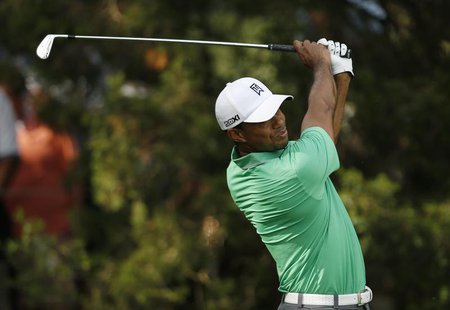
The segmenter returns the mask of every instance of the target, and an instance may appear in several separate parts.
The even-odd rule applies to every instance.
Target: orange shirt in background
[[[43,124],[37,124],[31,128],[24,126],[18,129],[17,140],[21,162],[17,172],[5,197],[5,203],[12,218],[18,209],[23,209],[26,218],[39,218],[44,222],[46,232],[51,234],[64,235],[70,231],[69,213],[74,203],[74,199],[71,189],[66,186],[66,177],[73,161],[77,155],[76,148],[73,140],[68,134],[57,133]],[[21,231],[20,225],[16,223],[13,228],[13,233],[16,237],[20,235]]]

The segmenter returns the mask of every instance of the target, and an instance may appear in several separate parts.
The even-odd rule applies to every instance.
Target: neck
[[[240,157],[242,157],[251,153],[252,153],[252,150],[248,145],[240,143],[237,143],[236,146],[239,156]]]

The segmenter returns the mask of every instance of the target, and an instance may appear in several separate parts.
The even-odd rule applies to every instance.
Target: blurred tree
[[[386,171],[395,180],[401,183],[400,195],[404,200],[416,201],[416,207],[431,197],[445,200],[450,186],[449,178],[445,177],[449,172],[447,162],[450,155],[449,138],[445,133],[450,130],[448,120],[450,116],[450,109],[447,103],[450,93],[448,88],[450,64],[449,42],[450,32],[445,14],[449,7],[447,2],[438,0],[423,2],[417,1],[397,0],[399,1],[379,1],[378,9],[385,14],[373,14],[362,8],[353,22],[361,23],[364,17],[370,21],[365,23],[377,25],[374,32],[367,28],[354,27],[357,39],[358,52],[354,54],[359,64],[359,78],[355,79],[353,96],[356,114],[352,121],[352,141],[358,141],[359,147],[349,147],[349,163],[357,167],[369,175],[373,175],[380,171]],[[361,5],[366,2],[377,3],[374,1],[352,1]]]
[[[427,203],[422,210],[417,210],[409,205],[402,205],[394,196],[400,187],[382,174],[371,180],[365,180],[360,172],[353,170],[340,170],[339,175],[342,198],[349,211],[359,235],[365,255],[367,278],[376,296],[375,305],[377,309],[446,309],[449,304],[449,288],[447,279],[450,272],[448,261],[448,254],[450,250],[450,243],[448,239],[450,224],[450,210],[448,201],[440,204],[432,203]],[[397,296],[396,300],[388,296]]]
[[[87,266],[83,271],[77,292],[70,295],[87,309],[145,309],[154,306],[164,309],[258,309],[275,308],[279,301],[275,268],[270,257],[251,227],[232,204],[225,183],[225,173],[231,145],[216,124],[214,117],[214,99],[227,82],[245,75],[258,77],[277,91],[295,94],[295,104],[285,106],[291,138],[297,137],[310,83],[310,75],[293,54],[224,47],[128,42],[77,40],[70,41],[56,40],[49,59],[43,62],[33,54],[39,42],[48,33],[141,36],[288,44],[295,38],[337,38],[353,48],[356,78],[352,83],[346,121],[339,145],[343,167],[350,168],[336,176],[362,241],[367,262],[368,282],[380,298],[373,308],[387,310],[391,307],[413,309],[447,309],[450,301],[447,279],[449,246],[448,236],[449,142],[448,72],[450,47],[447,18],[448,4],[442,0],[419,1],[401,0],[296,1],[251,3],[236,0],[226,1],[124,1],[114,0],[63,2],[2,0],[0,4],[0,57],[21,63],[30,80],[41,83],[59,103],[43,112],[46,120],[76,133],[82,143],[84,164],[79,172],[85,179],[87,196],[85,207],[74,214],[75,240],[85,246]],[[26,286],[32,290],[39,288],[39,275],[26,268],[29,260],[16,260],[30,280]],[[21,240],[11,250],[11,258],[31,252]],[[38,234],[43,244],[51,244],[41,258],[50,260],[57,246]],[[78,257],[81,248],[68,246],[67,257]],[[67,263],[64,268],[81,268]]]
[[[69,240],[62,242],[58,241],[57,236],[46,235],[42,221],[38,220],[25,220],[23,212],[18,212],[15,219],[23,224],[23,233],[19,239],[7,241],[5,246],[9,260],[16,271],[16,276],[8,281],[7,285],[15,288],[19,297],[15,304],[18,309],[71,309],[81,306],[80,293],[77,280],[86,277],[90,268],[90,259],[85,250],[83,241],[79,239]]]

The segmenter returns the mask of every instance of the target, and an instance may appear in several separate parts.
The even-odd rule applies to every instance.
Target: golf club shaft
[[[247,43],[229,42],[215,41],[193,40],[176,39],[156,38],[132,37],[101,36],[72,35],[56,35],[56,37],[65,37],[69,39],[91,39],[114,40],[143,41],[159,42],[178,43],[197,44],[212,45],[233,46],[238,47],[261,48],[267,49],[275,51],[284,51],[295,52],[295,48],[291,45],[271,44],[257,44]]]

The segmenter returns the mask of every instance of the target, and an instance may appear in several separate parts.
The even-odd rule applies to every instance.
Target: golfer
[[[253,225],[275,261],[279,280],[279,291],[284,294],[278,310],[297,309],[369,309],[369,303],[372,299],[372,292],[366,285],[364,261],[359,241],[347,211],[330,179],[330,174],[339,169],[339,160],[335,145],[341,125],[344,106],[350,81],[353,75],[352,60],[340,56],[346,54],[346,45],[323,39],[316,42],[294,40],[294,46],[302,63],[312,70],[313,80],[308,99],[308,109],[301,123],[301,134],[298,140],[289,142],[284,115],[280,109],[281,104],[293,96],[273,94],[260,80],[245,77],[228,84],[218,96],[215,108],[216,117],[220,127],[235,144],[227,171],[227,182],[233,200]]]

